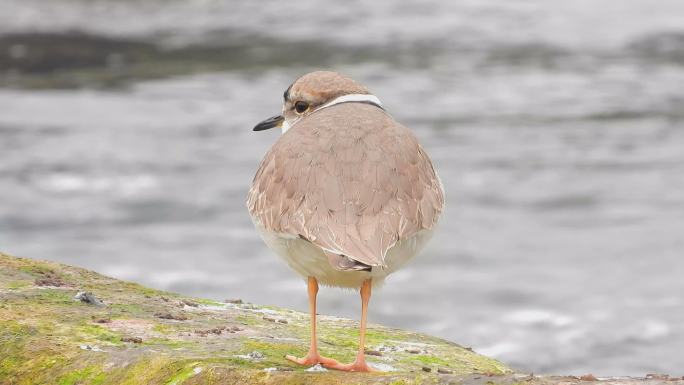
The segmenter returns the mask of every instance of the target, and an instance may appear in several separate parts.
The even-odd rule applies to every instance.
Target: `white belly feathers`
[[[321,248],[301,238],[287,234],[271,232],[257,224],[256,226],[266,244],[282,258],[296,272],[305,278],[311,276],[316,278],[322,285],[346,288],[359,288],[366,279],[371,278],[374,287],[382,284],[387,276],[400,268],[417,255],[431,237],[434,229],[420,231],[411,237],[400,241],[387,252],[385,262],[387,267],[383,268],[379,266],[373,267],[371,271],[341,271],[332,267]]]

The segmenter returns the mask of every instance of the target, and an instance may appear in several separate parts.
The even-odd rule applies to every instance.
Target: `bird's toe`
[[[333,363],[328,364],[322,363],[322,365],[327,368],[335,370],[353,372],[375,372],[376,370],[367,365],[366,361],[356,361],[352,363],[348,364],[342,364],[336,361]]]
[[[340,363],[333,359],[321,356],[318,354],[307,354],[306,356],[301,358],[290,355],[287,355],[285,358],[290,361],[304,366],[312,366],[320,363],[321,365],[325,366],[329,366],[340,365]]]

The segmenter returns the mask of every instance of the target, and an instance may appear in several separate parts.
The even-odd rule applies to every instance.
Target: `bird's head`
[[[253,131],[260,131],[276,127],[280,127],[284,133],[299,120],[317,111],[335,104],[347,102],[364,102],[374,104],[381,107],[380,100],[369,92],[367,88],[353,80],[336,72],[324,71],[315,71],[307,74],[299,78],[285,90],[283,103],[282,114],[274,116],[259,123],[254,127]]]

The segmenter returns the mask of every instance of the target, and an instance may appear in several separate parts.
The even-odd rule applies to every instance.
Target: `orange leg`
[[[365,372],[375,371],[368,366],[365,360],[365,343],[366,325],[368,304],[371,294],[371,279],[367,279],[363,284],[360,290],[361,300],[362,298],[362,311],[360,329],[360,336],[359,349],[355,361],[349,364],[341,364],[336,362],[332,364],[324,363],[321,363],[327,368],[344,371]]]
[[[317,346],[316,321],[316,298],[318,290],[318,281],[313,277],[308,277],[308,290],[311,326],[310,325],[311,335],[310,349],[306,356],[302,358],[298,358],[290,355],[286,356],[287,359],[301,365],[311,366],[320,363],[324,365],[340,365],[336,360],[320,356]]]

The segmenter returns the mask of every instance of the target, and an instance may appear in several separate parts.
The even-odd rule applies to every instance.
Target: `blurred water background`
[[[515,1],[300,2],[203,0],[0,0],[0,249],[13,254],[64,262],[159,288],[218,299],[234,298],[307,310],[305,285],[257,237],[245,208],[246,192],[259,161],[279,132],[252,133],[253,124],[279,111],[283,91],[298,75],[319,68],[339,70],[367,84],[399,121],[412,128],[429,152],[444,183],[448,197],[446,214],[432,244],[414,263],[389,278],[371,301],[370,321],[441,335],[534,373],[618,375],[640,375],[653,372],[684,374],[684,113],[684,2],[679,0]],[[320,312],[358,319],[358,294],[331,289],[320,292]]]

